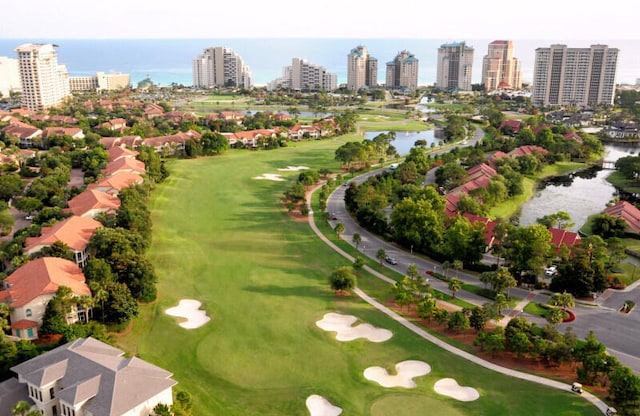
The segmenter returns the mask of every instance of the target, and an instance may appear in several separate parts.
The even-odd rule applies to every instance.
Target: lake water
[[[599,213],[606,208],[606,204],[615,197],[619,195],[618,190],[605,179],[611,174],[614,170],[606,170],[596,167],[581,172],[549,179],[543,182],[541,187],[529,201],[522,206],[519,221],[521,225],[528,225],[535,224],[538,218],[561,211],[568,212],[576,225],[569,230],[576,231],[583,226],[589,216]],[[605,145],[605,160],[613,161],[625,156],[638,153],[639,147]]]
[[[396,132],[396,139],[391,143],[396,149],[401,156],[407,155],[409,151],[414,145],[416,140],[425,140],[427,143],[427,148],[431,147],[432,142],[437,146],[441,138],[435,137],[435,130],[425,130],[427,131],[415,132]],[[381,133],[387,133],[390,131],[375,131],[371,132],[364,132],[364,138],[371,140]]]

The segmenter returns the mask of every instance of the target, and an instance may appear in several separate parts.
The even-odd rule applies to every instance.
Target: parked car
[[[550,277],[556,275],[557,273],[557,267],[554,265],[550,266],[545,269],[545,275]]]
[[[389,256],[386,256],[385,261],[390,264],[395,265],[397,264],[397,260],[393,257]]]
[[[29,220],[30,221],[34,219],[34,216],[31,214],[29,214],[25,216],[25,220]]]
[[[337,216],[335,212],[334,214],[332,211],[331,215],[331,219],[333,220],[337,220]]]

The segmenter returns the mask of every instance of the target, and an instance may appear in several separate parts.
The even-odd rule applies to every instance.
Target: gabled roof
[[[524,145],[526,146],[521,146],[515,149],[508,153],[509,156],[514,157],[520,157],[525,155],[537,153],[544,154],[549,154],[548,150],[542,147],[534,145]]]
[[[107,178],[105,178],[96,183],[89,184],[87,189],[95,189],[99,190],[103,189],[108,190],[114,190],[119,191],[132,185],[137,184],[142,184],[144,180],[142,176],[134,173],[124,171],[115,174]]]
[[[514,134],[516,134],[520,131],[521,125],[521,120],[508,119],[502,121],[498,129],[502,129],[504,127],[509,127]]]
[[[126,147],[119,146],[109,147],[107,152],[108,154],[108,159],[110,163],[120,158],[127,157],[133,158],[135,159],[139,152],[132,150],[127,149]]]
[[[464,213],[462,216],[466,218],[473,224],[478,224],[476,223],[484,224],[483,234],[485,238],[485,242],[487,246],[491,246],[495,241],[494,230],[498,223],[487,218],[468,213]]]
[[[562,229],[554,228],[552,227],[548,229],[551,234],[551,239],[550,243],[558,248],[562,245],[569,247],[577,243],[582,239],[578,233]]]
[[[74,138],[84,138],[83,130],[81,128],[73,127],[66,128],[64,127],[46,127],[42,133],[42,137],[47,138],[56,135],[66,135],[70,136]]]
[[[127,157],[123,157],[111,162],[107,163],[106,167],[102,171],[103,174],[108,177],[113,175],[119,172],[129,172],[136,173],[141,175],[145,173],[146,171],[144,162],[138,160],[134,158]]]
[[[44,257],[27,262],[6,278],[4,282],[10,288],[0,291],[0,301],[8,302],[11,307],[22,307],[42,295],[54,295],[59,287],[64,286],[69,287],[76,296],[86,295],[90,297],[91,293],[85,282],[85,276],[79,267],[73,261],[55,257]]]
[[[135,357],[125,358],[122,351],[92,338],[79,338],[11,368],[18,375],[20,380],[41,387],[45,385],[43,375],[48,368],[56,367],[52,374],[61,390],[55,394],[62,400],[73,405],[80,405],[83,410],[95,415],[110,416],[122,415],[143,404],[149,400],[173,387],[177,382],[171,379],[172,373]],[[66,366],[59,364],[66,362]]]
[[[45,246],[49,246],[58,241],[63,242],[73,250],[77,252],[84,251],[91,237],[97,228],[102,227],[101,223],[90,218],[76,216],[72,216],[49,227],[43,227],[41,231],[41,236],[35,237],[28,237],[25,242],[25,247],[24,251],[28,254],[32,254],[38,251]]]
[[[490,178],[497,174],[496,170],[487,164],[485,163],[481,163],[467,170],[467,173],[469,180],[473,180],[483,176]]]
[[[627,224],[630,230],[639,234],[640,230],[640,211],[635,206],[630,203],[626,201],[621,201],[614,205],[607,207],[603,212],[614,217],[623,219]]]
[[[117,211],[120,207],[121,202],[119,198],[101,191],[93,189],[88,189],[72,199],[68,201],[69,209],[75,216],[81,217],[85,214],[93,210],[106,211]]]
[[[24,123],[16,124],[11,124],[7,126],[2,130],[5,134],[14,136],[22,139],[26,139],[38,137],[42,135],[42,130]]]
[[[143,139],[139,136],[122,136],[120,137],[104,137],[100,139],[100,143],[107,149],[118,146],[118,147],[125,146],[131,148],[136,148],[142,143]]]

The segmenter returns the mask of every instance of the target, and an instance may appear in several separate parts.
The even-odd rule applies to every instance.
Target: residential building
[[[122,189],[135,185],[143,184],[144,178],[138,174],[130,172],[119,172],[107,178],[102,179],[95,183],[89,184],[87,188],[90,190],[97,190],[115,196],[117,196]],[[160,148],[155,150],[159,151],[164,147],[161,143]]]
[[[436,87],[441,90],[454,91],[472,91],[471,83],[472,81],[472,71],[474,50],[463,41],[451,43],[441,45],[438,50]]]
[[[292,58],[292,66],[288,66],[283,69],[283,76],[271,82],[267,86],[267,90],[273,90],[281,88],[289,88],[300,91],[304,90],[309,91],[334,91],[337,87],[337,75],[333,73],[329,73],[324,67],[312,64],[305,60],[300,58]]]
[[[347,88],[350,90],[357,91],[363,87],[376,87],[378,84],[378,63],[377,59],[371,56],[365,46],[360,45],[355,48],[353,48],[347,56],[347,65],[348,71]]]
[[[536,106],[572,105],[584,107],[596,105],[613,105],[615,94],[615,82],[619,49],[610,48],[606,45],[593,45],[589,48],[569,48],[565,45],[552,45],[547,48],[537,48],[535,52],[534,74],[532,88],[532,103]]]
[[[19,268],[1,282],[0,289],[0,301],[9,304],[11,311],[10,315],[12,336],[22,339],[38,339],[38,329],[41,325],[47,304],[55,295],[60,286],[68,287],[75,296],[91,296],[91,292],[85,281],[85,277],[80,268],[72,261],[56,257],[42,257],[28,262]],[[88,317],[88,311],[74,306],[66,319],[69,324],[79,321],[86,321]]]
[[[11,368],[28,393],[29,401],[43,416],[146,416],[153,413],[153,408],[158,404],[173,405],[172,388],[178,383],[171,378],[171,373],[136,357],[126,358],[124,352],[93,338],[89,337],[74,340]]]
[[[68,201],[69,208],[66,211],[70,212],[74,215],[80,217],[86,217],[95,219],[95,217],[101,214],[108,215],[115,215],[121,204],[120,199],[116,196],[111,195],[94,189],[88,189]]]
[[[3,56],[0,56],[0,97],[5,98],[10,97],[11,93],[21,91],[20,73],[19,70],[18,60]]]
[[[419,61],[413,54],[406,50],[403,50],[397,54],[393,61],[388,62],[386,65],[386,88],[404,88],[412,91],[417,89],[418,79]]]
[[[103,72],[96,72],[96,74],[92,76],[77,76],[69,78],[71,91],[111,91],[124,89],[130,87],[130,74],[114,73],[106,74]]]
[[[520,89],[522,86],[522,79],[521,62],[513,56],[514,52],[513,42],[510,40],[496,40],[488,44],[488,53],[483,57],[482,80],[486,92],[502,89]]]
[[[74,261],[79,267],[84,267],[88,259],[88,252],[87,248],[90,239],[97,228],[102,227],[101,223],[91,218],[72,216],[49,227],[42,227],[40,236],[36,237],[27,237],[24,244],[24,252],[28,255],[32,255],[38,252],[43,248],[49,246],[59,241],[66,244],[74,253]]]
[[[226,47],[212,47],[204,49],[203,54],[199,55],[192,61],[193,79],[193,86],[207,88],[224,86],[250,88],[252,85],[252,79],[249,67],[245,65],[241,57],[230,48]]]
[[[19,70],[21,82],[23,103],[28,108],[35,111],[40,111],[50,107],[58,105],[71,94],[68,74],[66,66],[58,63],[56,50],[54,48],[58,45],[26,43],[19,46],[15,49],[18,55]]]

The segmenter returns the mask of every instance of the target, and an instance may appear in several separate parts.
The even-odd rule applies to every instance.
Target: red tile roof
[[[87,189],[92,189],[101,190],[108,193],[116,193],[123,189],[135,184],[142,184],[144,180],[143,177],[137,174],[129,172],[119,172],[107,178],[105,178],[96,183],[89,184]]]
[[[49,227],[43,227],[41,231],[41,235],[37,237],[28,237],[25,242],[25,253],[30,254],[38,252],[42,247],[49,246],[58,241],[63,242],[73,250],[77,252],[84,251],[96,228],[102,227],[101,223],[93,219],[76,216],[72,216]]]
[[[569,247],[578,243],[582,239],[578,233],[562,229],[554,228],[552,227],[548,229],[552,237],[550,243],[558,248],[562,245]]]
[[[517,148],[508,153],[509,156],[514,157],[518,157],[530,154],[538,153],[543,154],[549,154],[548,150],[542,147],[534,145],[526,145]]]
[[[120,158],[125,157],[129,157],[135,159],[139,152],[125,148],[127,147],[116,146],[108,148],[108,159],[110,163]]]
[[[622,201],[614,205],[607,207],[603,212],[614,217],[623,219],[627,224],[630,230],[636,233],[640,233],[640,210],[630,203],[626,201]]]
[[[0,291],[0,301],[8,301],[11,307],[20,307],[27,304],[39,296],[49,294],[55,294],[59,286],[69,287],[76,296],[86,295],[90,296],[91,292],[85,282],[85,276],[79,267],[73,262],[65,259],[53,257],[45,257],[29,261],[19,268],[4,280],[5,285],[9,285],[8,289]]]
[[[121,202],[119,198],[101,191],[93,189],[88,189],[72,199],[68,201],[69,209],[75,216],[81,217],[92,211],[97,212],[114,212],[119,209]]]
[[[134,158],[126,157],[122,157],[120,158],[108,163],[102,171],[106,178],[120,172],[129,172],[136,173],[141,175],[145,174],[146,171],[144,162],[138,160]]]
[[[84,138],[83,130],[81,128],[73,127],[69,128],[61,127],[46,127],[43,132],[42,137],[44,138],[48,138],[55,135],[66,135],[70,136],[74,138]]]
[[[503,120],[498,128],[501,129],[506,126],[510,128],[513,133],[517,134],[520,130],[521,126],[521,121],[519,120],[510,119],[506,120]]]

